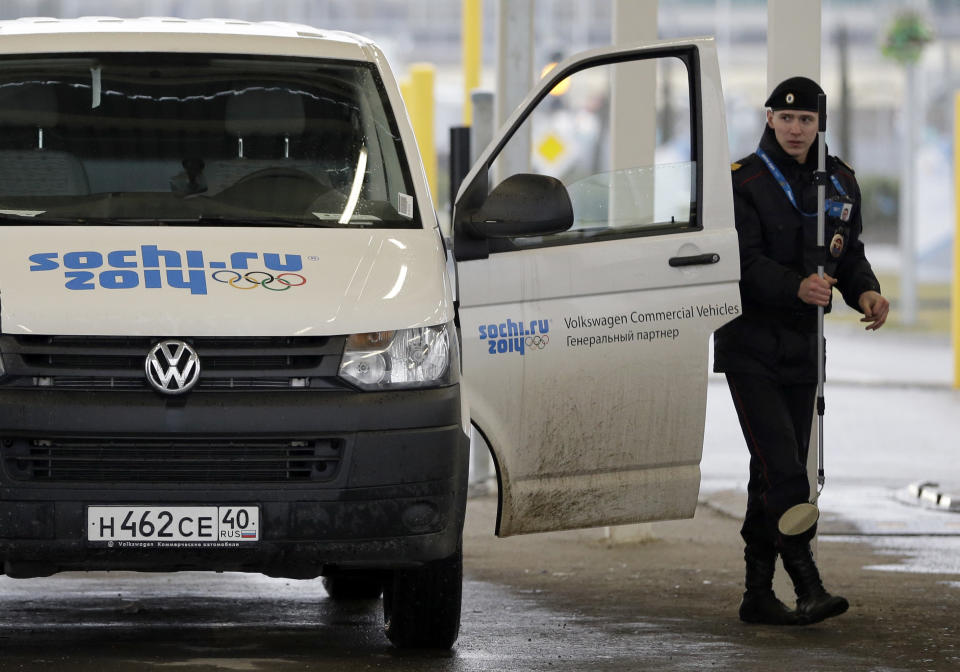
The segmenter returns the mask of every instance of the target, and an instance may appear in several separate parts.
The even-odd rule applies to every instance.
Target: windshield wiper
[[[337,220],[305,219],[285,217],[261,217],[210,215],[195,217],[128,217],[44,216],[42,211],[35,214],[26,214],[34,211],[21,211],[17,212],[0,210],[0,222],[13,222],[33,225],[92,226],[128,225],[187,226],[191,225],[210,226],[267,227],[275,226],[306,228],[351,228],[370,224],[366,222],[357,222],[350,224],[340,224]]]
[[[175,220],[165,219],[164,222],[177,223],[189,223],[209,226],[213,225],[224,226],[283,226],[305,228],[347,228],[343,225],[338,224],[336,220],[326,221],[315,219],[307,219],[276,217],[239,217],[215,215],[217,216],[203,216],[192,219]]]
[[[42,212],[36,215],[15,213],[10,211],[0,211],[0,221],[13,221],[20,223],[35,225],[62,225],[66,226],[77,225],[125,225],[162,223],[162,220],[154,218],[108,217],[64,216],[43,216]]]

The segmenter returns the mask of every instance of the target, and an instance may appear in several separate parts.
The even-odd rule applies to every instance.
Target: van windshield
[[[0,59],[0,213],[4,219],[86,223],[178,223],[407,228],[422,226],[396,122],[373,64],[327,60],[160,53],[102,53],[76,55],[40,55]]]

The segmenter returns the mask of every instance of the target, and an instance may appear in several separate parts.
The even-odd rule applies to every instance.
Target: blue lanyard
[[[808,217],[816,217],[818,213],[807,213],[802,211],[797,203],[792,189],[780,170],[772,160],[759,146],[756,153],[764,162],[772,175],[782,188],[786,196],[795,209],[802,215]],[[826,215],[837,217],[842,209],[843,203],[827,199],[825,201],[824,208]],[[837,191],[842,196],[846,196],[846,193],[836,176],[831,175],[830,179]]]

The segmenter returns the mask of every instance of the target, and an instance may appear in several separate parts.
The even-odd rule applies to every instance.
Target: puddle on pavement
[[[960,536],[850,536],[839,535],[819,537],[821,542],[867,543],[880,555],[897,556],[897,562],[869,565],[864,569],[879,571],[904,572],[923,574],[953,574],[960,575]],[[960,587],[960,582],[944,582],[955,587]]]

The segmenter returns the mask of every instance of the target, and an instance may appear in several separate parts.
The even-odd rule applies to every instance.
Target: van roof
[[[173,17],[154,17],[126,18],[103,16],[88,16],[72,19],[63,19],[48,17],[29,17],[12,20],[0,21],[0,53],[32,53],[78,51],[173,51],[249,53],[284,53],[291,55],[321,56],[369,60],[374,56],[367,50],[374,45],[368,38],[342,31],[321,30],[307,25],[282,22],[252,22],[235,19],[184,19]]]

